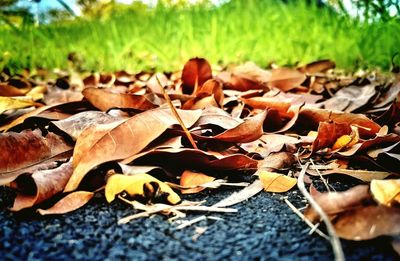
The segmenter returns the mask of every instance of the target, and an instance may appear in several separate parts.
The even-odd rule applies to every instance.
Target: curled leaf
[[[72,173],[72,162],[67,162],[54,169],[44,170],[34,172],[31,176],[25,176],[17,180],[13,186],[18,190],[17,196],[14,203],[13,207],[10,209],[13,211],[18,211],[25,208],[31,207],[53,197],[56,194],[62,191]],[[34,191],[34,194],[30,194],[31,191]]]
[[[200,58],[192,58],[185,64],[182,71],[183,93],[188,94],[193,93],[198,86],[202,86],[206,81],[212,78],[212,72],[211,67],[207,60]]]
[[[46,215],[63,214],[74,211],[75,210],[81,207],[87,203],[93,198],[94,194],[93,192],[81,191],[76,191],[69,194],[60,200],[54,205],[51,208],[47,209],[38,209],[38,212],[42,215]]]

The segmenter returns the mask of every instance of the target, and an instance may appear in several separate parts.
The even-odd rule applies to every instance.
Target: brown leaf
[[[201,185],[211,182],[215,180],[215,177],[212,177],[200,172],[194,172],[189,170],[185,170],[181,176],[180,181],[180,185],[186,187],[195,187],[193,188],[185,189],[181,189],[181,193],[184,194],[188,194],[197,193],[205,189],[205,187],[201,187]]]
[[[292,166],[296,161],[295,157],[293,153],[287,152],[279,152],[277,153],[272,153],[267,157],[263,160],[258,163],[258,166],[260,170],[264,170],[274,172],[272,171],[280,170],[280,169]]]
[[[0,96],[8,97],[19,96],[24,96],[25,94],[29,89],[21,89],[14,86],[10,85],[6,83],[0,83]]]
[[[324,122],[320,122],[318,130],[318,134],[312,145],[311,149],[313,153],[325,148],[331,148],[335,143],[338,139],[344,135],[349,135],[352,131],[351,127],[346,123]]]
[[[338,153],[338,154],[349,157],[352,156],[357,153],[373,148],[381,147],[381,148],[395,143],[400,142],[400,136],[396,134],[391,133],[386,135],[381,136],[377,136],[371,139],[359,143],[354,145],[347,150],[339,152]],[[379,151],[374,151],[376,152],[370,155],[375,155],[376,158],[377,156]]]
[[[205,152],[200,150],[184,148],[174,148],[170,149],[156,149],[136,155],[136,156],[123,161],[123,163],[130,163],[132,160],[135,165],[147,165],[151,162],[155,165],[160,166],[166,169],[178,169],[178,173],[188,169],[201,171],[220,170],[255,170],[257,167],[258,161],[242,154],[234,154],[226,156],[220,155],[216,155],[215,153]]]
[[[335,62],[334,62],[330,60],[321,60],[317,61],[310,63],[298,68],[298,70],[304,73],[311,74],[319,73],[320,72],[324,72],[330,69],[332,69],[336,67]]]
[[[96,88],[90,87],[92,88],[87,88],[83,90],[83,94],[86,99],[97,108],[103,111],[107,111],[113,108],[129,108],[141,110],[147,110],[152,109],[158,106],[154,104],[143,95],[138,95],[122,93],[114,93],[107,89],[102,89]]]
[[[46,215],[63,214],[74,211],[74,210],[78,209],[87,203],[93,198],[94,194],[93,192],[81,191],[76,191],[69,194],[63,198],[50,208],[48,209],[38,209],[38,212],[42,215]]]
[[[31,207],[53,197],[55,195],[60,192],[62,192],[68,180],[72,174],[72,162],[67,162],[54,169],[36,171],[30,176],[22,176],[17,179],[14,183],[13,187],[17,189],[18,191],[13,207],[10,209],[13,211],[18,211],[22,209]],[[28,193],[33,191],[35,193]]]
[[[363,138],[373,137],[382,127],[362,114],[356,114],[348,113],[337,111],[333,111],[322,109],[312,108],[308,107],[304,107],[300,110],[299,121],[305,129],[306,128],[316,129],[319,123],[325,121],[332,121],[336,123],[341,124],[345,123],[349,125],[352,125],[360,127],[359,130],[360,136]]]
[[[138,114],[127,120],[118,124],[113,123],[106,125],[102,124],[101,129],[94,127],[85,130],[77,140],[74,152],[74,161],[73,159],[74,172],[66,187],[65,191],[71,191],[76,189],[82,179],[88,171],[102,163],[114,160],[118,160],[130,157],[138,153],[150,143],[159,136],[169,127],[179,123],[170,110],[162,109],[154,109]],[[191,126],[197,121],[201,114],[201,111],[186,111],[178,110],[180,116],[187,127]]]
[[[271,77],[271,73],[268,71],[262,69],[252,62],[248,62],[244,64],[236,67],[230,72],[222,72],[218,74],[217,78],[221,80],[227,88],[236,90],[241,92],[250,90],[259,89],[268,89],[267,84]]]
[[[335,228],[337,235],[342,238],[349,240],[357,240],[357,241],[370,239],[384,235],[399,235],[400,231],[400,208],[390,208],[383,206],[367,206],[348,211],[340,215],[333,224]]]
[[[346,169],[337,168],[329,170],[328,170],[316,172],[317,171],[308,170],[307,173],[314,176],[325,175],[337,174],[341,174],[353,177],[354,178],[367,182],[369,182],[375,179],[383,179],[391,175],[393,173],[382,171],[376,171],[360,170]]]
[[[306,78],[305,74],[295,69],[287,68],[283,67],[281,68],[273,69],[271,78],[268,84],[269,87],[275,87],[281,90],[286,92],[300,86],[301,82],[302,84]]]
[[[201,86],[208,80],[212,78],[212,72],[211,67],[207,60],[200,58],[192,58],[185,64],[182,72],[183,94],[190,94],[196,91],[195,88]]]
[[[90,127],[94,126],[98,124],[103,124],[110,123],[123,120],[122,118],[114,117],[108,114],[103,112],[93,111],[85,111],[74,115],[66,119],[52,122],[57,128],[66,133],[74,140],[76,140],[83,130]]]
[[[8,124],[0,128],[0,131],[4,131],[5,132],[14,127],[18,125],[23,123],[27,118],[35,116],[43,112],[56,106],[58,105],[53,105],[51,106],[42,106],[17,118]]]
[[[253,141],[259,138],[263,135],[263,124],[267,114],[266,110],[263,112],[258,114],[246,120],[242,123],[232,129],[227,130],[215,136],[211,137],[212,139],[221,141],[230,142],[235,142],[244,143]]]
[[[342,212],[350,210],[361,205],[365,201],[371,199],[371,196],[369,192],[369,185],[358,185],[346,191],[342,192],[335,192],[321,193],[314,196],[315,201],[319,204],[326,214],[330,216],[338,214]],[[305,217],[314,222],[319,220],[319,216],[315,210],[311,206],[305,210]]]
[[[336,92],[334,96],[328,100],[324,101],[324,105],[325,109],[336,110],[341,110],[347,112],[352,112],[368,104],[373,97],[377,94],[375,87],[375,85],[371,84],[362,87],[354,85],[343,88]]]
[[[241,147],[249,153],[258,153],[264,158],[272,153],[281,151],[285,146],[289,146],[294,147],[298,144],[307,142],[301,138],[292,137],[287,135],[275,134],[265,134],[259,139],[253,142],[249,143],[241,144]]]
[[[49,133],[44,137],[39,129],[34,131],[24,131],[20,133],[8,132],[10,133],[0,134],[0,147],[3,151],[0,155],[0,177],[6,176],[10,179],[10,173],[22,169],[38,164],[57,155],[61,154],[70,150],[71,148],[62,138],[52,133]],[[19,173],[13,177],[15,179],[18,175],[23,173]]]

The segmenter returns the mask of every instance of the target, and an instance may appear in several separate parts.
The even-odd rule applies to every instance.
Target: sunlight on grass
[[[173,70],[180,68],[184,61],[195,56],[205,57],[213,63],[230,64],[251,60],[264,67],[271,62],[282,64],[293,64],[297,62],[308,62],[322,58],[334,59],[340,67],[351,69],[357,67],[378,67],[389,69],[392,55],[400,50],[400,23],[395,21],[385,23],[363,24],[338,15],[330,11],[300,3],[285,4],[277,1],[247,1],[237,0],[219,7],[193,6],[185,8],[175,8],[159,6],[146,12],[119,13],[106,20],[78,21],[61,24],[53,24],[18,32],[0,28],[0,65],[16,69],[27,67],[68,68],[67,55],[74,51],[80,59],[84,70],[109,70],[128,69],[137,71],[142,69]]]

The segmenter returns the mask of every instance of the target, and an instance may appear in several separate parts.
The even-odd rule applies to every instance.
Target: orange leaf
[[[94,192],[81,191],[77,191],[67,195],[50,208],[48,209],[38,209],[38,212],[42,215],[64,214],[70,212],[71,212],[81,207],[90,201],[90,199],[94,196]]]
[[[276,192],[280,193],[282,192],[286,192],[293,188],[296,184],[297,183],[297,179],[289,177],[288,176],[277,173],[265,171],[260,171],[258,175],[263,185],[265,191],[270,192]]]
[[[190,94],[194,92],[196,87],[202,86],[206,81],[212,78],[212,72],[211,67],[207,60],[200,58],[192,58],[185,64],[182,73],[183,93]]]
[[[182,194],[186,194],[195,193],[199,192],[205,189],[204,187],[201,187],[201,185],[211,182],[215,180],[215,177],[212,177],[199,172],[194,172],[187,170],[185,170],[182,175],[180,181],[180,185],[186,187],[194,187],[196,188],[184,189],[181,190]]]

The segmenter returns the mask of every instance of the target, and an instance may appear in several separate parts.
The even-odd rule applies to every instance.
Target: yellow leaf
[[[187,170],[182,174],[180,181],[180,185],[184,187],[193,187],[195,188],[183,189],[181,190],[182,194],[187,194],[196,193],[201,191],[205,189],[204,187],[201,187],[201,185],[211,182],[215,180],[215,177],[213,177],[200,173],[194,172]]]
[[[338,150],[344,148],[349,148],[359,142],[359,137],[358,128],[354,126],[351,126],[352,131],[350,135],[344,135],[338,138],[335,143],[332,147],[333,150]]]
[[[27,107],[35,105],[33,104],[35,103],[31,100],[25,98],[7,97],[0,97],[0,114],[1,114],[5,111],[13,109],[18,109]]]
[[[390,179],[386,180],[372,180],[370,186],[371,192],[373,195],[376,201],[384,205],[390,206],[392,203],[396,202],[400,203],[400,179]]]
[[[335,150],[343,148],[348,145],[351,141],[352,139],[350,135],[342,135],[342,136],[338,138],[332,147],[333,150]]]
[[[258,175],[263,185],[265,191],[270,192],[284,192],[288,191],[296,185],[297,181],[295,178],[288,177],[288,176],[272,172],[265,171],[261,171]]]
[[[107,181],[105,189],[105,194],[107,202],[112,202],[115,198],[116,195],[124,191],[132,196],[137,195],[145,196],[144,193],[144,186],[149,188],[151,185],[150,183],[154,182],[157,183],[161,192],[168,193],[167,201],[172,204],[177,204],[181,200],[179,196],[166,184],[155,178],[147,174],[137,174],[129,176],[120,174],[115,174],[110,177]]]

